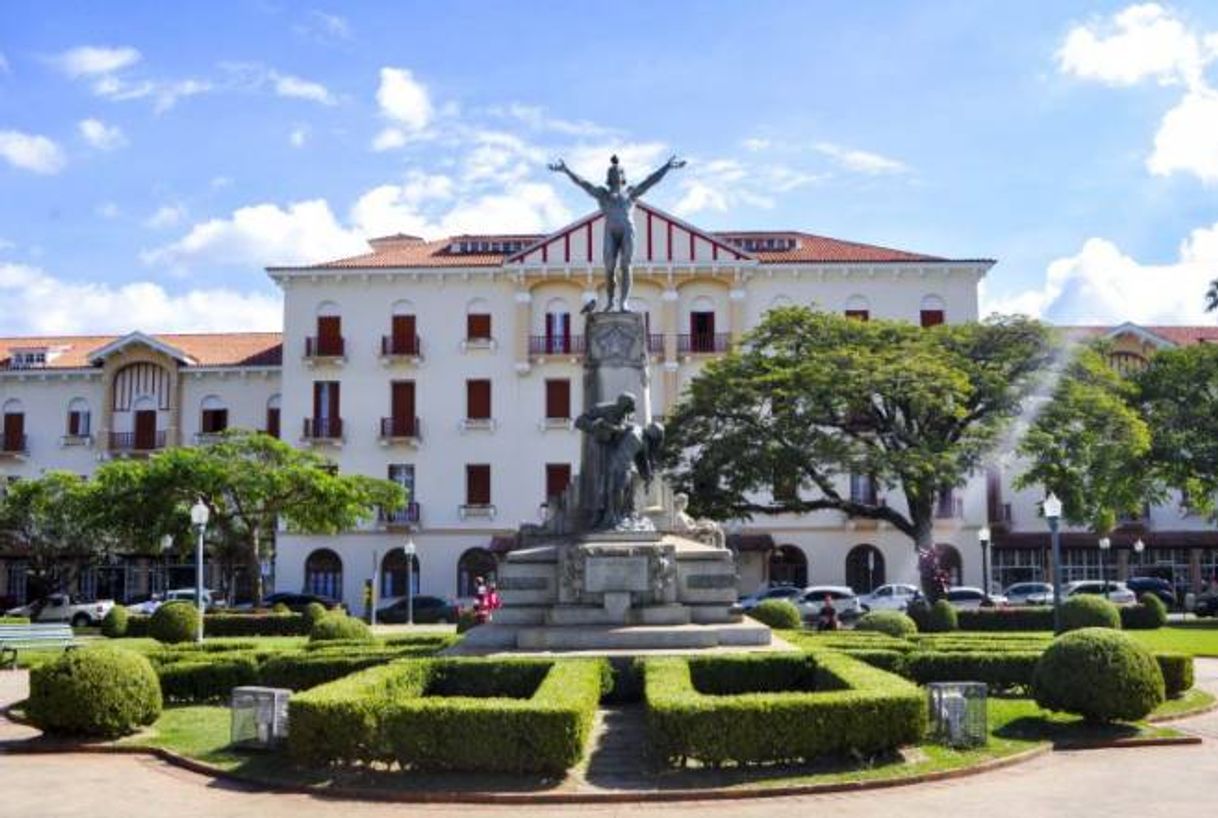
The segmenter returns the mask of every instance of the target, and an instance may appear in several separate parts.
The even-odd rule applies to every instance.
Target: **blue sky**
[[[278,328],[278,297],[262,268],[358,253],[363,237],[391,232],[538,231],[555,228],[589,209],[583,195],[544,170],[545,161],[561,154],[580,171],[599,174],[610,151],[620,152],[636,178],[674,151],[690,165],[652,193],[653,202],[707,228],[791,228],[943,255],[1000,259],[984,285],[984,309],[1027,311],[1060,322],[1209,322],[1201,307],[1205,282],[1218,275],[1218,10],[1213,3],[1152,4],[1027,2],[743,3],[355,3],[219,2],[186,4],[6,3],[0,11],[0,282],[0,334]]]

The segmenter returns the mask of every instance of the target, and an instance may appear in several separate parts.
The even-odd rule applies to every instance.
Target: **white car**
[[[1118,605],[1134,604],[1137,600],[1137,596],[1124,582],[1114,581],[1103,582],[1099,580],[1082,580],[1068,583],[1063,589],[1062,595],[1064,599],[1080,595],[1091,595],[1106,596],[1109,601]]]
[[[880,586],[869,594],[859,597],[859,602],[863,611],[880,610],[892,610],[905,611],[909,603],[921,596],[920,590],[916,586],[905,584],[886,584]]]
[[[753,593],[743,597],[739,601],[741,608],[746,611],[750,610],[763,601],[774,599],[784,599],[794,603],[804,592],[803,588],[791,585],[764,587]]]
[[[1004,593],[1010,605],[1043,605],[1052,604],[1053,598],[1053,584],[1041,582],[1021,582],[1012,584],[1005,589]]]
[[[802,590],[803,594],[794,601],[804,621],[813,620],[819,615],[827,596],[831,600],[839,618],[849,619],[862,614],[859,599],[851,588],[844,586],[810,586]]]
[[[31,622],[44,623],[67,622],[73,627],[82,627],[100,625],[105,616],[115,604],[113,600],[84,601],[79,597],[63,593],[55,593],[26,605],[6,611],[7,615],[28,617]]]
[[[969,586],[953,586],[946,591],[945,598],[952,606],[960,610],[972,610],[981,608],[986,600],[986,595],[982,589]],[[988,600],[995,606],[1005,606],[1008,601],[1004,596],[990,594]]]
[[[183,601],[194,603],[195,597],[195,588],[190,588],[168,590],[163,596],[154,596],[150,599],[143,602],[127,606],[128,612],[134,614],[151,615],[162,605],[168,602]],[[215,607],[213,593],[210,589],[203,589],[203,599],[206,610],[214,610]]]

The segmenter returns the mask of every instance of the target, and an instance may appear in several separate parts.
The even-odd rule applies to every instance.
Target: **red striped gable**
[[[754,258],[751,254],[652,206],[639,201],[634,210],[635,235],[634,264],[682,264],[750,260]],[[570,264],[603,264],[602,249],[604,233],[604,216],[596,212],[560,229],[506,259],[504,265],[545,264],[561,265]]]

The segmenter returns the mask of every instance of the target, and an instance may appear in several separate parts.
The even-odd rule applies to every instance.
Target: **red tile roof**
[[[1152,325],[1130,324],[1130,326],[1157,336],[1177,345],[1184,346],[1201,343],[1218,343],[1218,326],[1190,325]],[[1089,336],[1105,335],[1125,325],[1103,326],[1062,326],[1063,330]]]
[[[150,337],[179,350],[196,361],[198,366],[279,366],[282,359],[282,333],[196,333],[192,334],[157,334]],[[90,335],[86,336],[39,336],[8,338],[0,338],[0,369],[9,369],[13,349],[25,349],[45,347],[66,347],[61,354],[48,363],[45,369],[81,368],[90,366],[89,357],[93,352],[123,337],[119,335]]]
[[[892,262],[923,261],[940,262],[949,259],[874,245],[821,236],[800,231],[717,231],[713,234],[722,239],[762,239],[771,238],[796,240],[793,249],[779,250],[750,250],[762,263],[833,262]]]

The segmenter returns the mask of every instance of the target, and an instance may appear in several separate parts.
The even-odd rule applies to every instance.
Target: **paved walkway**
[[[1103,815],[1107,818],[1143,818],[1147,815],[1185,815],[1210,803],[1218,771],[1218,714],[1211,713],[1177,724],[1206,738],[1199,746],[1050,753],[1020,766],[965,779],[862,793],[738,801],[665,804],[520,806],[418,805],[336,802],[316,797],[252,792],[141,757],[74,755],[70,756],[0,756],[0,814],[17,818],[72,818],[102,812],[138,818],[184,818],[230,816],[237,818],[328,818],[338,813],[355,818],[412,814],[441,817],[512,816],[519,818],[579,814],[611,816],[648,812],[660,815],[721,815],[766,817],[831,809],[834,818],[870,818],[878,814],[898,814],[905,818],[939,818],[946,813],[1003,818],[1075,818],[1080,815]],[[24,673],[0,672],[0,702],[13,700],[24,692]],[[1218,691],[1218,660],[1197,660],[1198,683]],[[14,725],[0,726],[0,738],[16,738]]]

